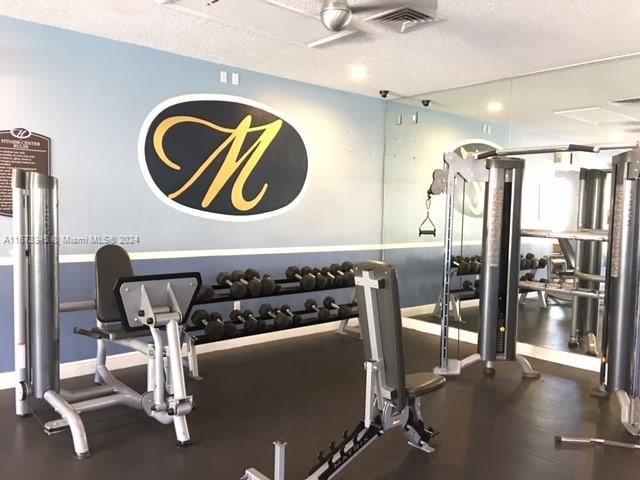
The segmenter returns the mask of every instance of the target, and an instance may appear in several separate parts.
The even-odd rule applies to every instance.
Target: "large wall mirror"
[[[640,57],[634,56],[539,73],[505,80],[388,100],[386,115],[383,236],[385,259],[399,267],[402,304],[409,316],[429,322],[440,322],[425,305],[437,304],[441,289],[443,258],[444,195],[431,197],[428,225],[435,224],[436,236],[418,236],[418,228],[427,216],[426,202],[433,171],[442,167],[444,152],[455,151],[461,154],[496,147],[517,147],[570,144],[632,144],[640,140],[640,89],[636,80],[640,74]],[[578,225],[581,168],[606,172],[595,189],[582,194],[594,199],[603,230],[608,228],[611,158],[620,151],[610,150],[596,154],[580,152],[532,155],[524,157],[526,162],[523,187],[522,228],[560,231],[575,230]],[[553,349],[587,354],[590,348],[586,341],[571,346],[573,301],[569,298],[541,296],[531,291],[520,305],[518,336],[521,342]],[[454,223],[454,255],[470,259],[481,254],[484,185],[469,183],[456,199]],[[521,255],[552,261],[553,268],[523,269],[521,274],[538,281],[550,278],[564,282],[562,269],[571,271],[573,267],[562,264],[562,250],[557,239],[522,237]],[[462,301],[462,319],[451,325],[477,332],[477,301],[473,301],[477,275],[453,277],[452,290],[468,291],[468,301]],[[593,253],[599,274],[606,264],[606,243],[598,247],[584,243],[602,254]],[[603,318],[601,307],[597,318]],[[585,328],[598,328],[590,323]]]

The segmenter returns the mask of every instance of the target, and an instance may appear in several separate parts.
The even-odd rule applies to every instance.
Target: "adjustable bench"
[[[305,479],[326,480],[332,478],[357,455],[388,430],[400,427],[411,446],[428,453],[434,450],[429,444],[435,433],[431,428],[425,428],[420,405],[421,397],[442,387],[446,381],[443,377],[429,372],[405,375],[402,337],[402,326],[396,270],[389,264],[377,261],[357,263],[355,270],[356,296],[361,309],[359,321],[364,342],[366,381],[364,418],[351,433],[346,433],[338,444],[332,442],[327,453],[320,453],[318,462]],[[285,442],[275,442],[274,480],[285,480]],[[252,467],[243,476],[243,480],[269,480],[269,478]]]

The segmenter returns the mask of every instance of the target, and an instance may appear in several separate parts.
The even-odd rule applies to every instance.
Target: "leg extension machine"
[[[14,291],[16,414],[20,417],[27,416],[32,410],[29,403],[34,399],[43,399],[60,415],[58,419],[47,422],[44,427],[46,433],[55,433],[69,428],[73,440],[75,455],[80,458],[89,457],[89,446],[81,413],[118,405],[145,410],[147,414],[163,424],[173,423],[179,445],[186,445],[190,439],[185,416],[192,410],[192,399],[186,392],[180,345],[181,330],[201,283],[199,273],[185,273],[155,276],[134,277],[128,255],[122,248],[115,245],[104,246],[96,253],[96,300],[59,304],[58,214],[57,178],[14,169],[13,181],[14,235],[19,240],[14,247]],[[59,312],[94,309],[98,315],[97,327],[90,330],[76,329],[76,332],[97,340],[96,386],[72,391],[61,389],[59,370]],[[123,345],[149,356],[147,393],[140,394],[115,378],[106,366],[106,342]],[[153,342],[150,346],[135,337],[150,336]]]

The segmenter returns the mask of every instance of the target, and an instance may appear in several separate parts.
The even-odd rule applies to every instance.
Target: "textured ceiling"
[[[640,51],[640,1],[629,0],[440,0],[438,13],[444,20],[404,35],[396,34],[377,26],[363,23],[364,13],[355,17],[354,26],[364,32],[339,44],[315,49],[311,49],[208,19],[173,10],[151,0],[0,0],[0,14],[158,49],[334,88],[371,95],[384,88],[403,96],[481,82],[576,63]],[[365,64],[370,74],[365,81],[356,84],[349,79],[348,70],[353,64]],[[321,0],[280,0],[296,8],[317,13]],[[377,0],[359,0],[353,4],[385,3]],[[219,0],[239,2],[244,0]]]

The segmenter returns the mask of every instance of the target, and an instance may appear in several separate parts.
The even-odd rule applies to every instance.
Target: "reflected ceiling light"
[[[350,76],[351,80],[356,81],[361,81],[365,79],[368,75],[368,71],[366,67],[362,65],[356,65],[351,67],[350,72]]]
[[[494,113],[502,111],[504,107],[503,103],[498,101],[491,101],[487,106],[488,111],[492,113]]]

